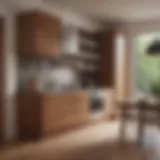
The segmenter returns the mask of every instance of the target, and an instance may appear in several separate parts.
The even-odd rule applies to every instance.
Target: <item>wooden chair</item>
[[[125,102],[121,103],[120,102],[121,117],[120,135],[121,140],[123,141],[125,137],[124,138],[125,134],[126,124],[128,120],[138,120],[138,133],[137,142],[140,144],[142,144],[144,136],[144,129],[146,124],[150,123],[155,124],[159,127],[160,127],[160,103],[149,103],[145,101],[140,101],[136,103]]]

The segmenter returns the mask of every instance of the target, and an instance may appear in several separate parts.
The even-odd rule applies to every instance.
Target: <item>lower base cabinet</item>
[[[57,95],[52,94],[30,93],[26,93],[19,93],[18,98],[18,135],[19,139],[23,140],[27,140],[43,138],[43,137],[50,136],[58,132],[60,132],[68,129],[74,127],[86,124],[89,120],[89,94],[84,92],[69,94],[66,93]]]

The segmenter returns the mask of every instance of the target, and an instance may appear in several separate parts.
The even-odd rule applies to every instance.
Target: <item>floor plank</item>
[[[58,136],[42,140],[38,142],[32,142],[24,144],[22,143],[5,147],[0,147],[0,160],[99,160],[97,159],[104,160],[159,160],[160,158],[159,152],[160,144],[160,136],[159,131],[156,127],[152,126],[146,126],[146,132],[143,143],[143,147],[136,144],[137,131],[137,127],[136,123],[128,123],[127,127],[126,140],[123,144],[119,140],[119,131],[120,123],[117,121],[112,122],[108,122],[91,126],[86,127],[82,129],[78,129]]]

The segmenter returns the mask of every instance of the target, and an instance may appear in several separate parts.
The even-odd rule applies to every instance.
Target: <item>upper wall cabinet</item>
[[[39,57],[52,57],[54,58],[59,56],[61,51],[61,29],[60,20],[58,19],[41,12],[37,11],[31,11],[33,12],[22,13],[17,16],[17,51],[20,56]]]
[[[99,68],[99,75],[98,77],[99,81],[99,85],[103,86],[104,87],[115,88],[118,95],[121,95],[118,97],[125,95],[125,87],[127,83],[125,83],[125,71],[127,67],[126,64],[126,44],[125,35],[122,33],[118,31],[114,30],[105,30],[107,31],[103,31],[97,34],[98,45],[99,47],[99,51],[101,55],[100,63]]]

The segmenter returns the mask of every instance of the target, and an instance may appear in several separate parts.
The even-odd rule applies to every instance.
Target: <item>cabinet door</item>
[[[17,33],[16,31],[17,35],[17,51],[20,56],[32,56],[34,55],[36,51],[35,44],[36,37],[35,36],[35,22],[36,18],[35,14],[29,13],[23,13],[25,14],[21,14],[17,16]]]
[[[42,105],[43,110],[42,111],[43,116],[42,121],[42,128],[44,136],[50,134],[54,133],[78,126],[88,123],[89,119],[89,104],[88,93],[73,93],[75,94],[47,95],[43,95]]]
[[[38,56],[47,57],[56,57],[60,55],[60,47],[61,49],[60,42],[61,44],[60,39],[61,38],[60,33],[60,22],[59,20],[44,13],[40,12],[28,12],[30,13],[26,13],[20,14],[17,18],[17,48],[19,55],[26,56],[31,56],[40,57]]]
[[[114,66],[115,68],[114,61],[115,57],[114,48],[114,42],[115,32],[113,31],[103,31],[99,33],[98,32],[97,39],[98,39],[99,51],[101,56],[99,68],[99,85],[103,87],[108,87],[110,88],[114,86]]]
[[[38,93],[33,93],[21,92],[17,94],[17,120],[18,134],[18,138],[21,140],[27,140],[40,138],[41,134],[41,101],[40,97]]]
[[[56,57],[60,55],[60,23],[58,19],[54,18],[44,14],[39,14],[37,15],[36,28],[36,44],[37,54],[44,56]]]

